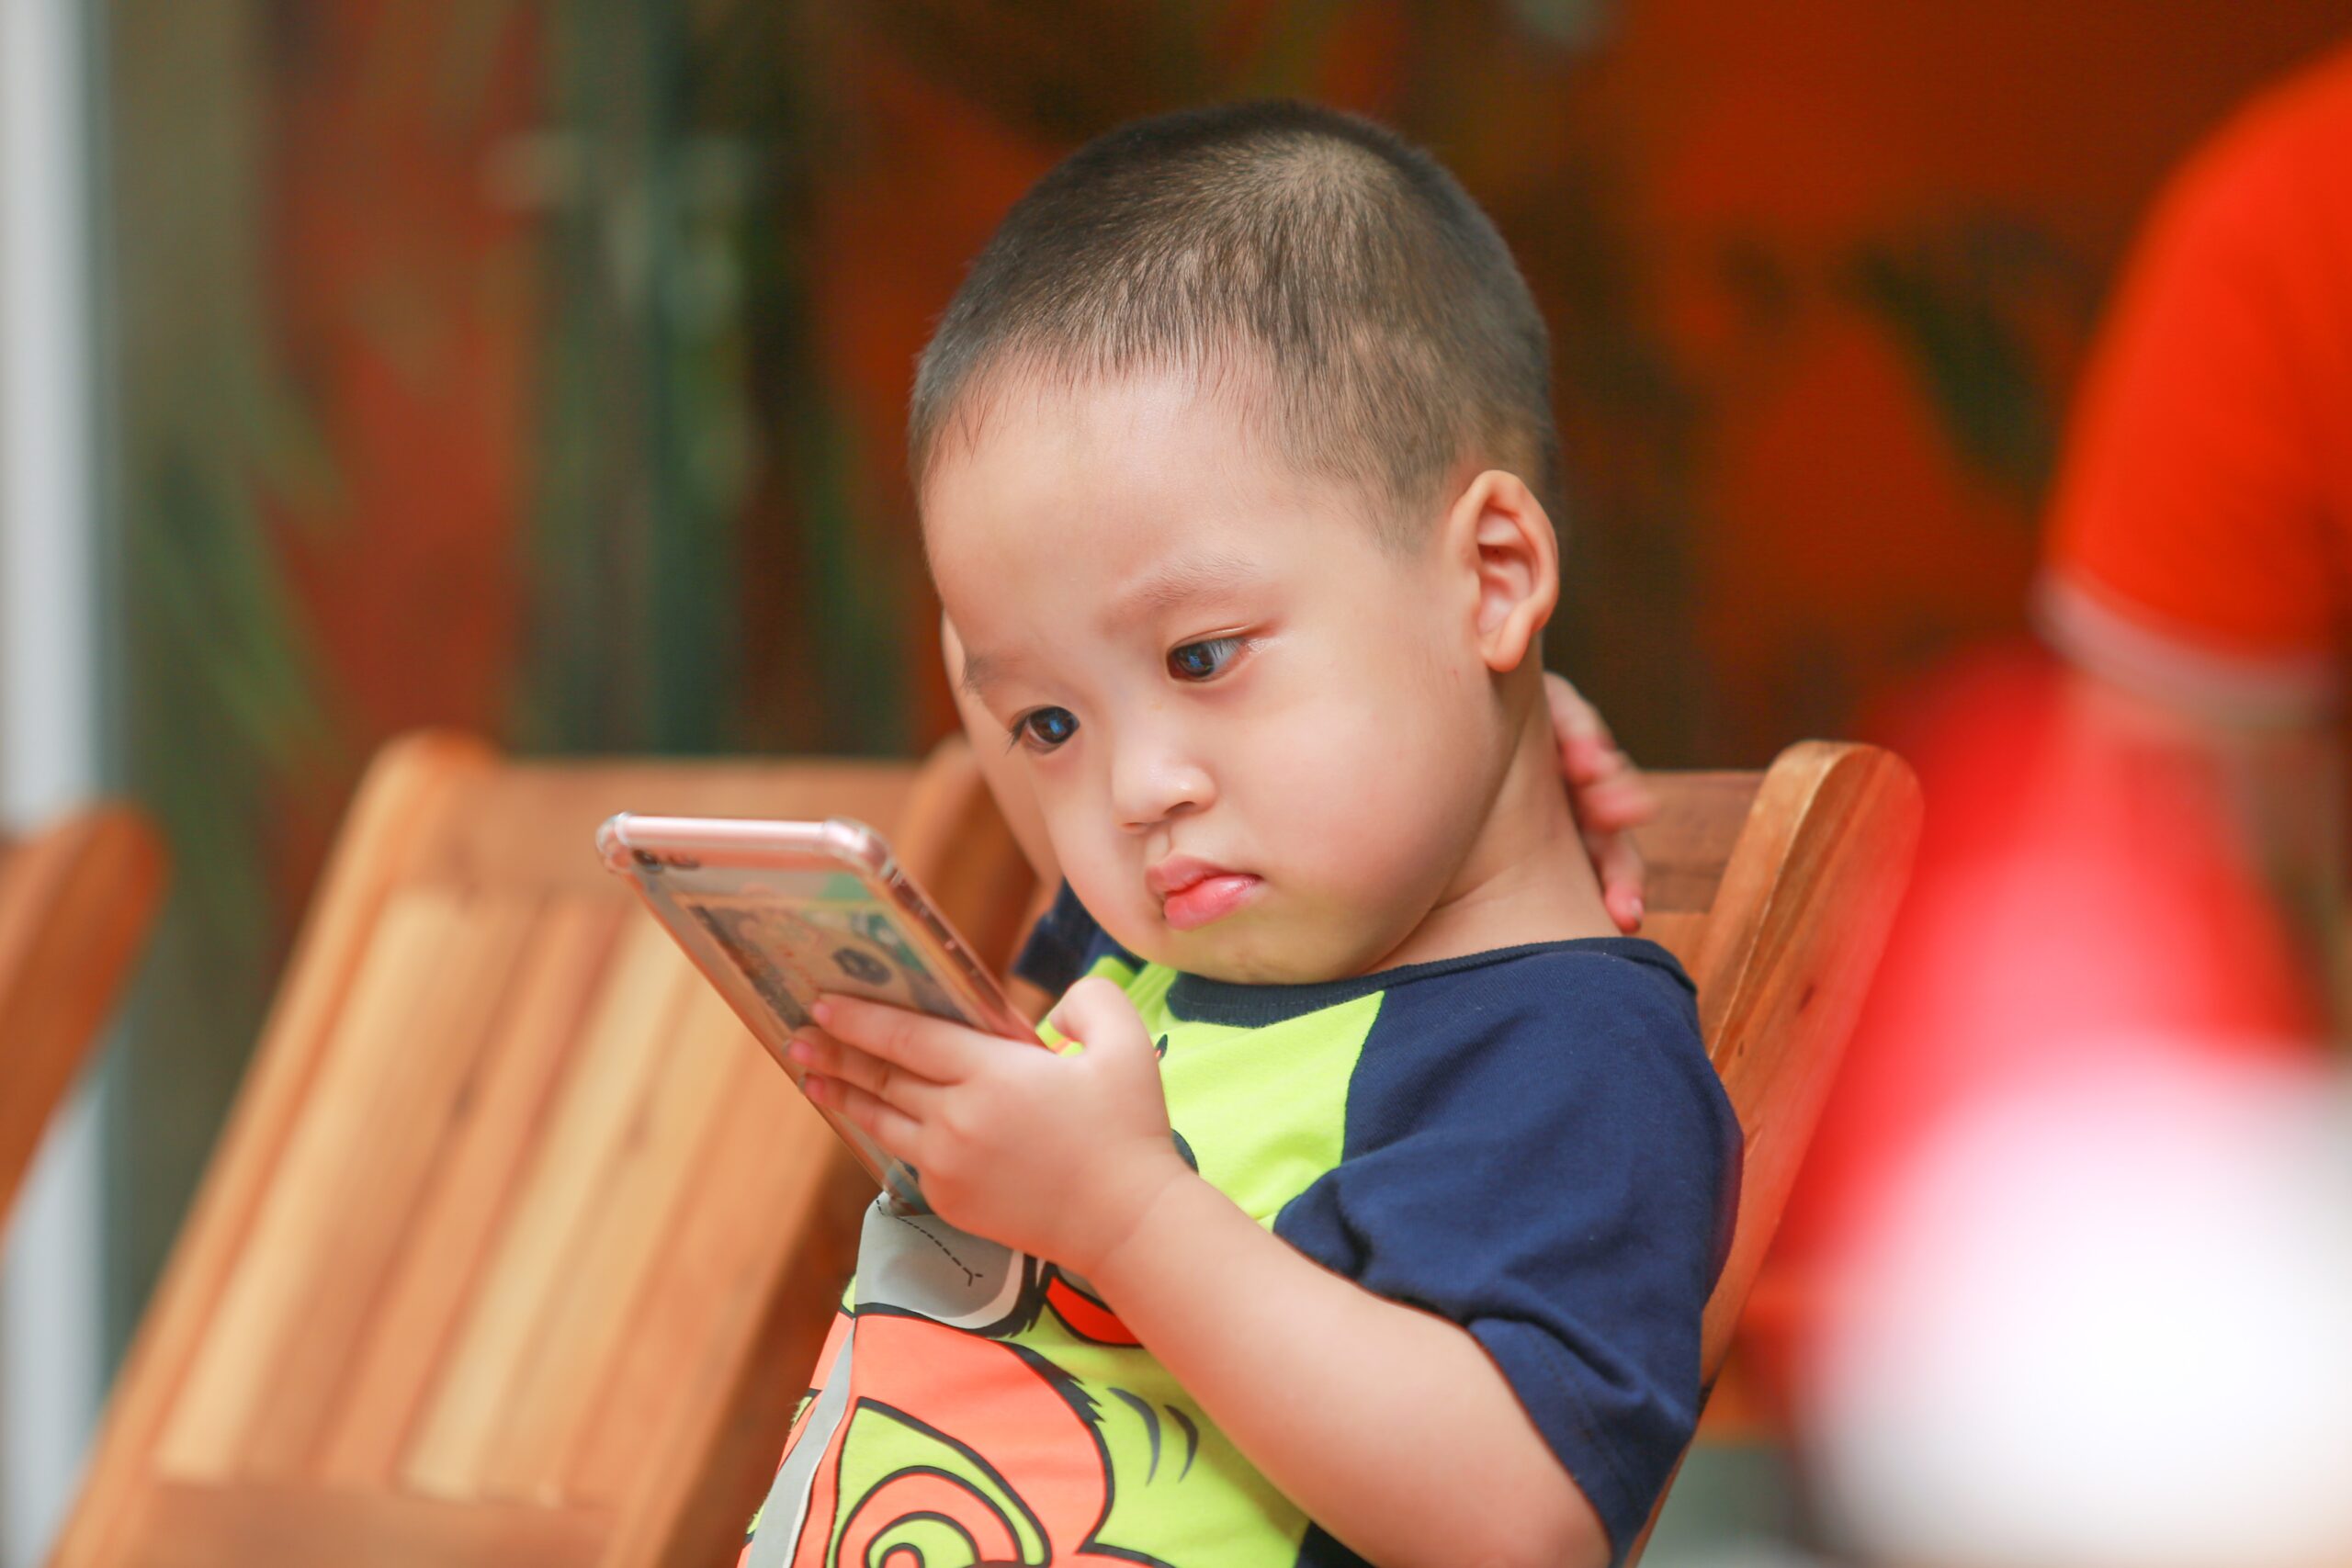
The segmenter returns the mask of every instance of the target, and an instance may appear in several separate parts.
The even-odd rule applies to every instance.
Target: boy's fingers
[[[835,1112],[869,1134],[883,1149],[897,1158],[919,1164],[914,1153],[921,1125],[911,1117],[855,1085],[830,1076],[813,1073],[805,1080],[804,1089],[814,1102]]]
[[[820,1030],[808,1027],[796,1033],[788,1054],[793,1060],[810,1071],[852,1084],[897,1108],[920,1116],[928,1112],[928,1098],[939,1086],[844,1043]]]
[[[977,1034],[966,1026],[899,1008],[836,995],[821,996],[813,1009],[821,1028],[842,1041],[935,1084],[953,1083],[966,1076]]]
[[[1091,1048],[1150,1047],[1149,1038],[1133,1002],[1113,981],[1093,976],[1074,985],[1049,1014],[1048,1021],[1065,1035]]]

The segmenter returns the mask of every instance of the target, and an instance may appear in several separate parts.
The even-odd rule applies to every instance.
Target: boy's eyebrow
[[[1106,625],[1117,628],[1153,613],[1161,613],[1196,599],[1227,591],[1258,576],[1256,565],[1246,557],[1218,553],[1180,558],[1157,565],[1113,600],[1104,617]]]
[[[1001,661],[966,650],[962,658],[959,683],[964,690],[976,697],[984,696],[987,687],[1001,680],[1003,671]]]

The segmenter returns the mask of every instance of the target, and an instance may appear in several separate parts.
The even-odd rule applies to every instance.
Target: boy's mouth
[[[1254,894],[1261,879],[1249,874],[1231,872],[1188,856],[1172,856],[1149,869],[1146,877],[1147,888],[1161,900],[1163,919],[1173,930],[1187,931],[1202,927],[1233,911]]]

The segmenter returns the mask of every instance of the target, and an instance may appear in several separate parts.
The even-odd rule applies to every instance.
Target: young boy
[[[1695,1422],[1700,1314],[1729,1239],[1738,1129],[1701,1046],[1690,982],[1662,948],[1616,935],[1563,794],[1539,668],[1540,633],[1556,601],[1554,448],[1544,328],[1492,225],[1435,162],[1362,120],[1292,104],[1182,113],[1118,130],[1072,155],[1018,205],[978,260],[922,359],[912,411],[912,461],[966,718],[1010,810],[1039,812],[1067,886],[1023,960],[1040,983],[1069,987],[1046,1033],[1084,1047],[1033,1051],[913,1014],[834,998],[795,1047],[811,1089],[920,1169],[933,1215],[870,1210],[854,1283],[744,1557],[745,1563],[1600,1564],[1627,1551]]]

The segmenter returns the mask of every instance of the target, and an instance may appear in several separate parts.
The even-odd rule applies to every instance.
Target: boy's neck
[[[1591,860],[1570,811],[1548,716],[1540,697],[1525,709],[1508,765],[1484,825],[1461,868],[1438,902],[1407,938],[1378,962],[1379,969],[1439,960],[1530,942],[1621,935],[1605,907]]]

